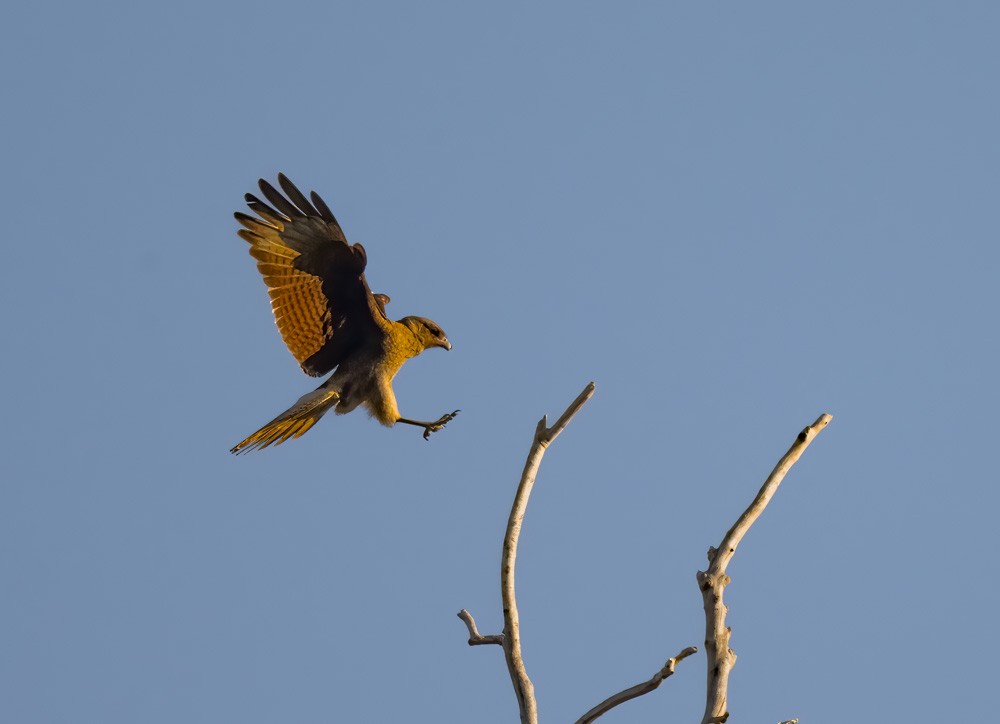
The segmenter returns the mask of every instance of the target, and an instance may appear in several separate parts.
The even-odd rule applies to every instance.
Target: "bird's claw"
[[[444,415],[436,421],[425,426],[423,437],[425,440],[429,440],[431,433],[436,432],[444,428],[446,424],[456,417],[460,410],[455,410],[454,412]]]

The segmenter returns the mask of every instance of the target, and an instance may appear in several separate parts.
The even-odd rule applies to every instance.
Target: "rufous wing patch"
[[[245,214],[237,214],[236,218],[245,228],[238,231],[239,236],[250,243],[250,253],[257,261],[257,266],[268,288],[275,321],[284,342],[300,365],[323,347],[333,334],[332,317],[320,278],[296,268],[294,262],[300,253],[285,244],[280,236],[284,228],[284,221],[269,214],[264,222]]]

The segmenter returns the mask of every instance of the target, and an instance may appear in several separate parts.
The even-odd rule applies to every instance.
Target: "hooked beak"
[[[447,338],[441,338],[437,345],[438,346],[443,348],[446,350],[451,350],[452,346],[450,342]]]

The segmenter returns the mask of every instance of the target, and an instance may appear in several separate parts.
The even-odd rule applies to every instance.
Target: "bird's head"
[[[398,321],[411,330],[418,341],[423,344],[424,349],[429,349],[433,347],[440,347],[450,351],[452,346],[440,326],[431,320],[423,317],[409,316]]]

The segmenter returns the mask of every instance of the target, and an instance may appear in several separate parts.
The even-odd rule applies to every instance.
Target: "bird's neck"
[[[407,326],[398,322],[393,324],[393,329],[389,339],[390,347],[390,354],[394,357],[400,357],[400,366],[405,360],[419,355],[427,348],[414,332]]]

